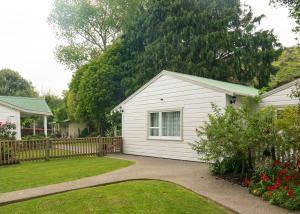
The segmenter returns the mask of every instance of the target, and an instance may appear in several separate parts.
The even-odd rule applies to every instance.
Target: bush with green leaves
[[[219,174],[223,174],[227,172],[233,172],[242,176],[245,176],[252,173],[255,166],[256,151],[260,149],[269,150],[271,153],[276,137],[276,130],[274,126],[276,115],[276,111],[271,107],[266,108],[255,111],[254,107],[260,101],[256,98],[245,98],[240,108],[236,108],[232,106],[228,106],[223,110],[213,104],[213,114],[209,114],[209,120],[198,131],[199,141],[193,143],[193,149],[197,151],[201,155],[201,159],[211,162],[216,172],[219,167]],[[234,170],[232,168],[233,164],[235,165]]]
[[[15,139],[16,131],[15,132],[16,128],[16,125],[13,123],[8,122],[4,123],[1,123],[0,121],[0,140],[13,140]]]
[[[16,126],[14,123],[10,123],[8,122],[6,123],[0,123],[0,140],[15,140],[16,130],[15,132]],[[1,153],[1,161],[12,159],[13,155],[12,149],[9,147],[3,145],[5,144],[0,144],[0,149]]]

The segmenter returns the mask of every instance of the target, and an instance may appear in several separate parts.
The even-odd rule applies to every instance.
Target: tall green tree
[[[81,65],[94,58],[106,49],[108,45],[114,41],[128,23],[132,14],[133,14],[142,0],[55,0],[53,4],[53,8],[49,16],[49,21],[53,26],[58,36],[63,44],[57,47],[56,55],[59,62],[66,65],[71,69],[77,68]]]
[[[4,69],[0,70],[0,95],[9,96],[35,97],[39,95],[38,94],[34,89],[31,82],[25,79],[17,72],[10,69]]]
[[[261,87],[267,85],[271,74],[275,73],[276,69],[272,66],[272,62],[277,59],[281,51],[281,47],[272,31],[255,30],[263,16],[257,17],[253,16],[251,9],[241,8],[238,0],[151,0],[144,6],[139,8],[128,23],[120,39],[116,41],[92,61],[82,66],[74,73],[67,96],[67,109],[69,117],[92,122],[97,129],[102,132],[108,127],[108,114],[115,105],[128,96],[164,69],[226,81]]]
[[[255,86],[260,88],[267,85],[271,74],[277,72],[272,65],[272,62],[277,59],[281,51],[281,46],[273,32],[266,30],[255,30],[264,16],[254,17],[250,7],[241,8],[239,1],[235,0],[229,0],[225,1],[217,0],[152,0],[138,15],[135,19],[133,25],[124,33],[124,41],[134,62],[130,64],[134,66],[128,70],[128,76],[132,78],[126,80],[129,85],[134,85],[128,93],[131,93],[154,76],[163,69],[206,77],[220,80]]]
[[[108,119],[111,109],[121,101],[123,97],[123,93],[120,84],[121,73],[120,64],[122,61],[122,46],[121,42],[116,42],[98,57],[88,64],[83,66],[74,73],[67,96],[67,111],[70,118],[77,120],[81,120],[88,121],[96,131],[103,135],[109,127]]]

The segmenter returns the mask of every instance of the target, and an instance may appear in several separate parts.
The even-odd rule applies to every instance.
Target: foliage
[[[10,69],[3,69],[1,70],[0,71],[0,95],[9,96],[35,97],[38,96],[38,95],[31,83],[23,78],[19,73]]]
[[[66,107],[65,100],[55,95],[50,93],[51,92],[47,92],[44,96],[44,97],[52,112],[53,112],[53,116],[52,120],[56,121],[60,121],[64,120],[68,118],[66,110]],[[48,120],[51,121],[51,120],[52,119]]]
[[[211,166],[210,168],[211,172],[215,175],[223,175],[228,174],[239,175],[242,173],[243,167],[242,165],[243,161],[244,161],[242,156],[237,156],[237,155],[233,157],[225,157],[224,159],[215,161]]]
[[[198,213],[221,214],[231,213],[232,212],[182,187],[172,183],[153,180],[140,180],[138,181],[129,181],[97,187],[83,189],[39,198],[0,207],[0,213],[18,213],[22,214],[43,213],[49,213],[49,209],[53,213],[72,213],[76,214],[87,213],[116,213],[120,214],[137,213],[149,214],[154,213],[162,213],[166,214],[175,213],[187,213],[185,214]]]
[[[14,140],[15,138],[16,133],[15,128],[16,130],[16,125],[12,123],[7,122],[5,123],[1,123],[0,121],[0,140]],[[0,144],[0,158],[1,156],[3,162],[3,160],[7,160],[13,158],[12,148],[11,150],[11,148],[4,145],[5,144]]]
[[[49,16],[49,21],[53,26],[59,38],[65,42],[57,48],[56,55],[57,59],[63,64],[67,65],[70,69],[74,69],[86,62],[93,59],[106,49],[109,44],[114,41],[121,32],[130,17],[137,8],[141,1],[139,0],[98,0],[94,1],[90,0],[55,0],[53,4],[53,8]]]
[[[251,8],[245,9],[240,7],[239,1],[201,0],[202,1],[190,0],[179,0],[173,1],[167,0],[154,0],[149,2],[146,8],[138,14],[133,24],[125,33],[123,37],[126,46],[132,59],[129,64],[130,68],[127,72],[129,78],[125,80],[131,87],[127,89],[126,95],[130,94],[157,74],[164,69],[226,81],[256,86],[260,88],[267,85],[270,75],[276,72],[271,63],[279,57],[281,47],[272,31],[255,31],[263,16],[254,17]]]
[[[110,111],[114,106],[123,100],[164,69],[226,81],[261,87],[266,85],[271,74],[276,72],[271,64],[281,54],[280,45],[271,31],[255,31],[262,17],[254,17],[251,9],[242,9],[238,1],[204,0],[199,1],[193,0],[180,0],[172,1],[152,0],[135,12],[121,34],[121,38],[117,40],[97,57],[78,69],[74,73],[66,99],[66,106],[68,115],[71,120],[81,120],[89,122],[94,130],[104,135],[111,128]]]
[[[271,165],[265,166],[257,170],[251,180],[249,191],[253,194],[257,196],[262,196],[266,200],[273,204],[292,210],[296,210],[300,209],[300,173],[299,169],[300,160],[297,165],[293,165],[289,162],[280,162],[277,160]]]
[[[271,77],[271,81],[269,82],[268,87],[270,89],[275,88],[284,84],[290,82],[295,79],[300,77],[300,62],[299,64],[300,58],[300,48],[298,47],[293,47],[291,48],[287,48],[283,51],[278,60],[273,63],[274,67],[279,71],[276,74]]]
[[[15,139],[16,131],[15,132],[16,126],[14,123],[5,122],[7,123],[1,123],[0,121],[0,140],[10,140]]]
[[[123,99],[122,90],[120,86],[120,70],[119,66],[121,57],[122,44],[120,42],[116,42],[97,58],[93,61],[77,70],[73,77],[69,87],[69,91],[67,95],[67,112],[71,119],[89,121],[93,128],[97,130],[99,134],[103,135],[110,126],[109,120],[110,110]]]
[[[193,144],[193,149],[197,151],[201,155],[201,159],[213,162],[213,167],[217,164],[221,164],[222,167],[228,167],[220,171],[225,173],[232,170],[232,163],[228,164],[229,160],[234,162],[236,172],[243,176],[252,172],[255,166],[255,159],[254,154],[256,149],[259,148],[271,149],[274,145],[275,134],[275,130],[273,126],[276,116],[273,108],[267,108],[256,111],[253,110],[253,106],[257,104],[258,100],[259,99],[245,98],[240,108],[229,106],[223,111],[215,105],[213,105],[213,114],[209,114],[209,121],[204,124],[198,131],[199,141]]]

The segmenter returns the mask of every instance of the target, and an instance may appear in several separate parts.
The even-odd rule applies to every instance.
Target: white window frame
[[[148,111],[148,116],[147,134],[147,139],[152,140],[167,140],[182,141],[183,137],[183,108],[178,108],[174,109],[162,109],[158,110]],[[180,136],[162,136],[162,113],[165,112],[180,112]],[[150,136],[150,128],[156,128],[154,127],[150,127],[151,121],[151,116],[150,118],[151,113],[159,113],[159,135],[157,136]]]

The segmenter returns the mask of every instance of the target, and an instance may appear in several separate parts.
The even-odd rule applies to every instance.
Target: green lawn
[[[192,192],[170,183],[158,181],[131,181],[127,182],[92,188],[83,189],[59,194],[30,200],[0,207],[0,213],[38,214],[43,213],[68,213],[72,214],[91,213],[104,213],[133,214],[137,213],[144,214],[200,214],[217,214],[230,213],[229,211],[199,196]]]
[[[0,169],[0,193],[7,192],[24,189],[46,185],[79,179],[85,177],[97,175],[107,172],[115,170],[121,168],[126,167],[133,164],[131,161],[115,159],[104,157],[82,157],[72,159],[43,161],[35,162],[27,162],[15,165],[1,166]]]

